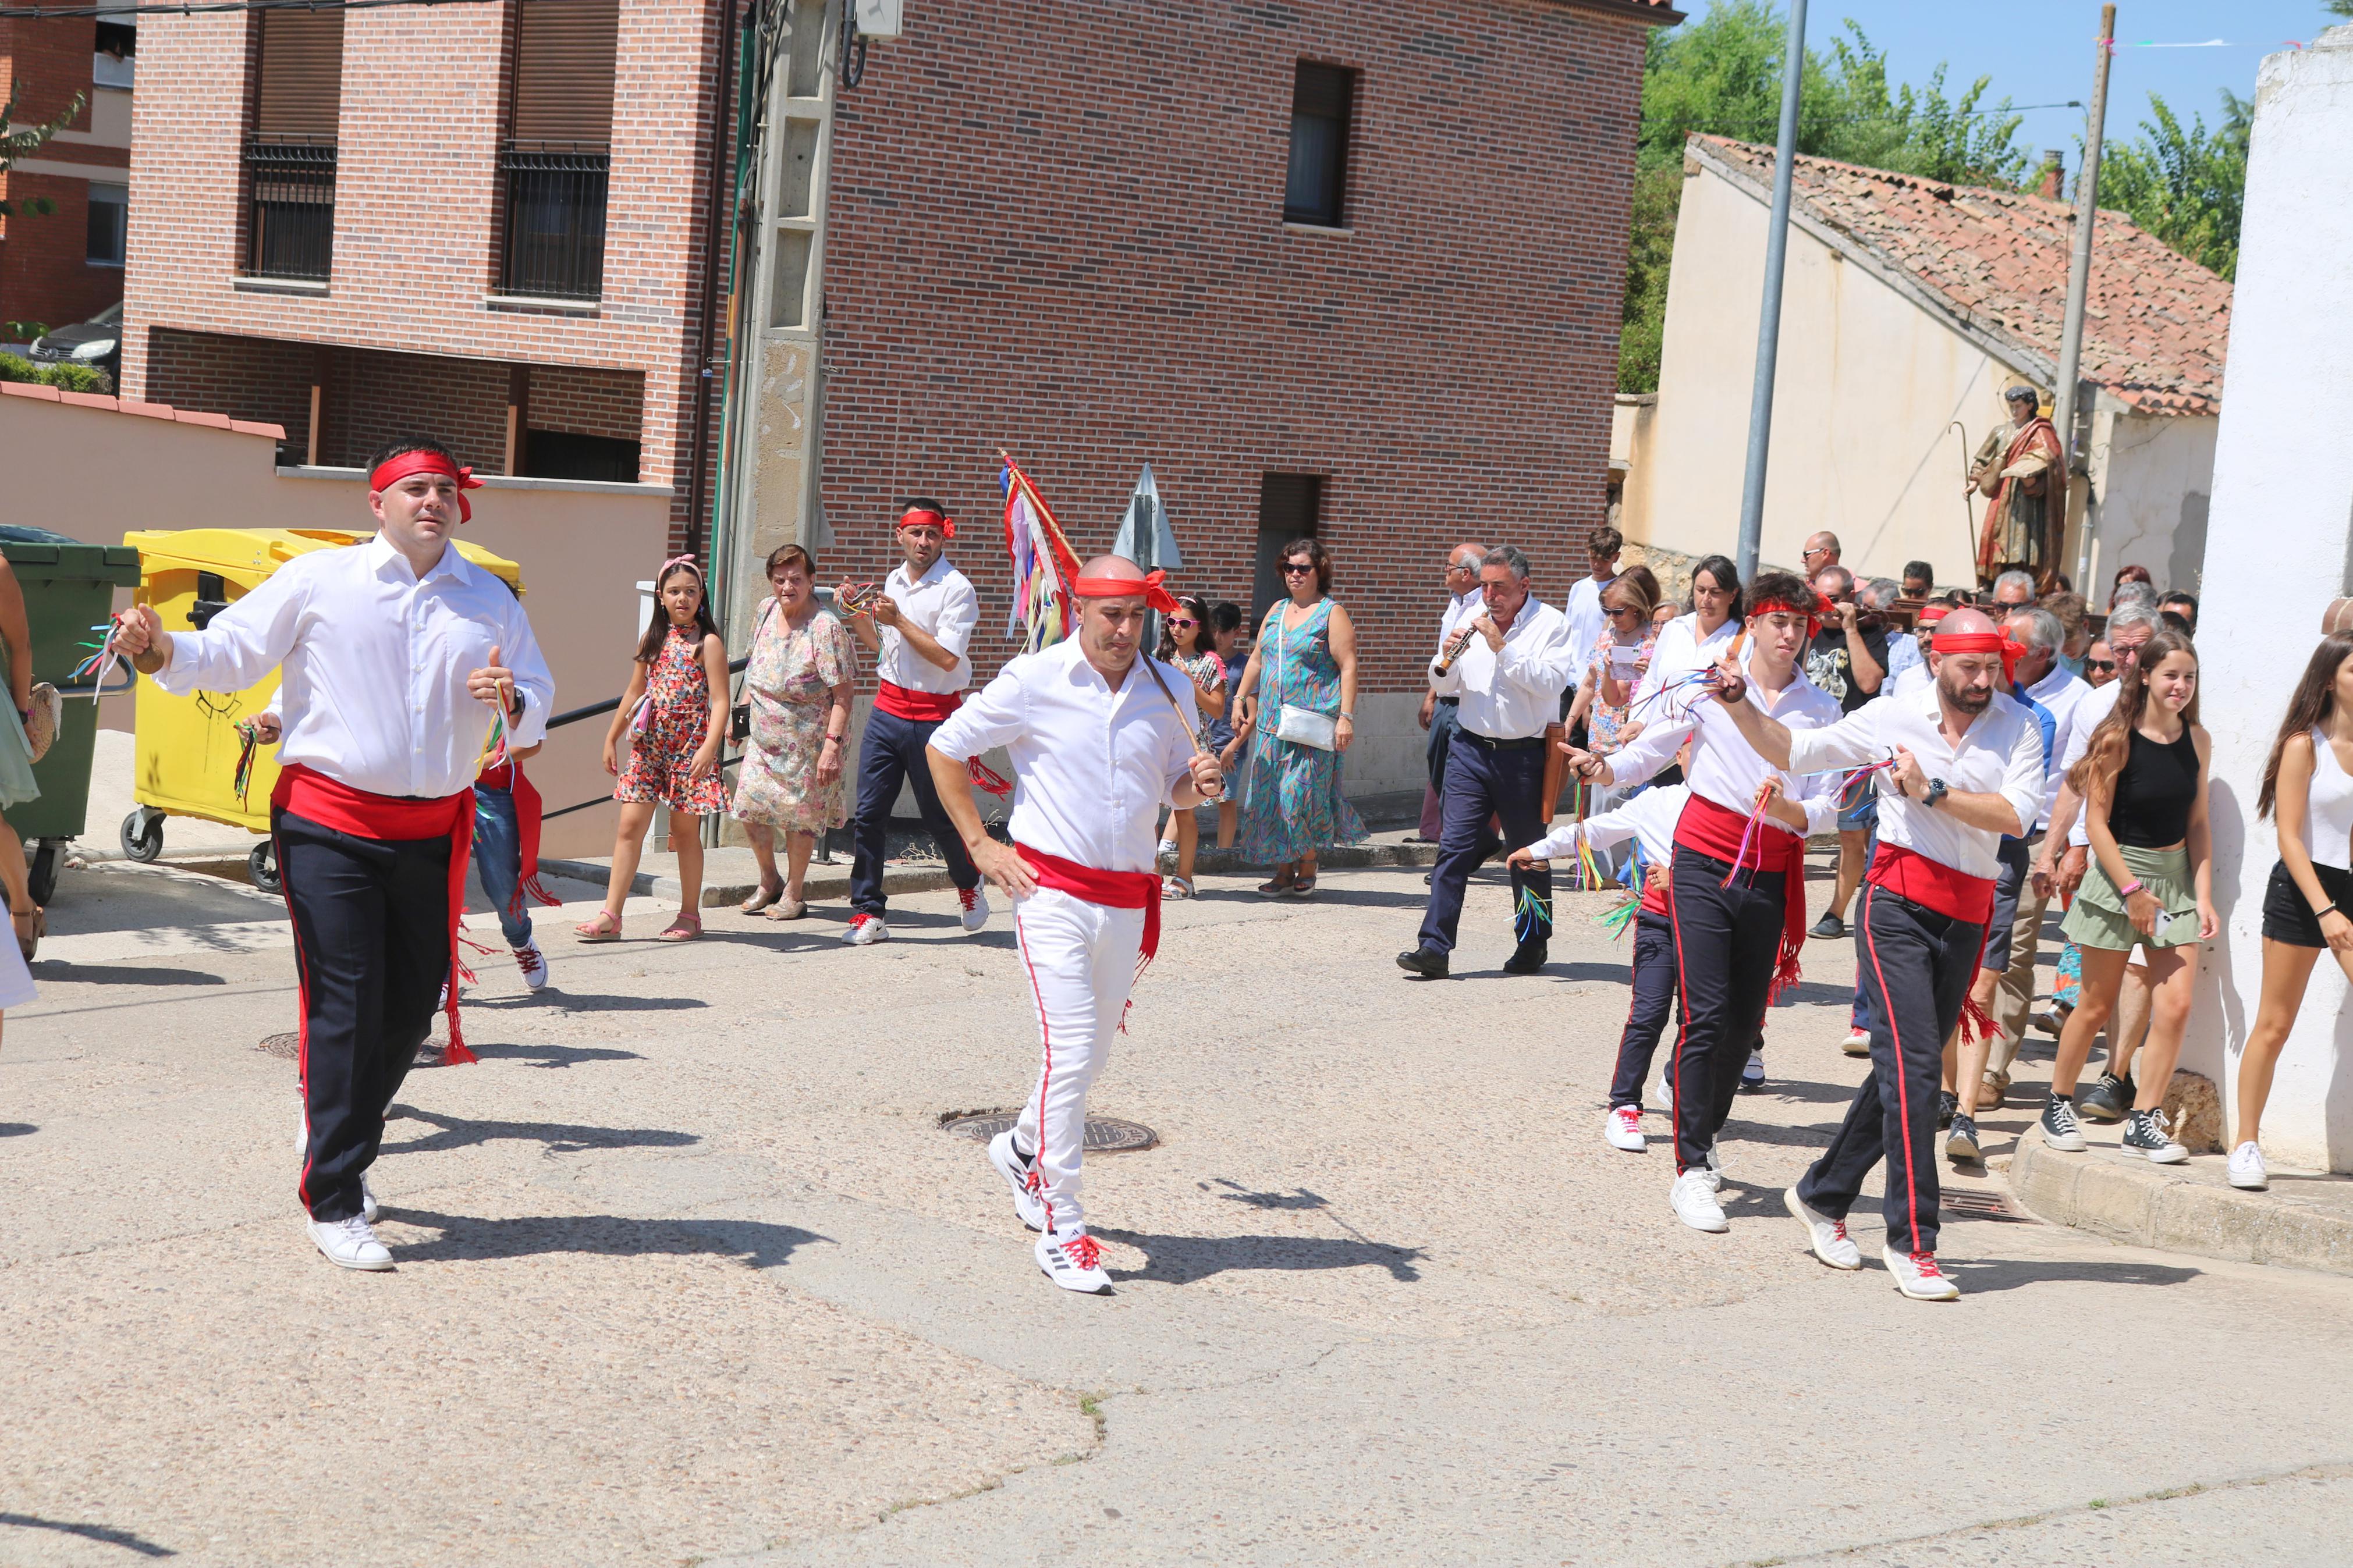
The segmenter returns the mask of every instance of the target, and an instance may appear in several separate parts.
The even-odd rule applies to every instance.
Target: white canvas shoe
[[[332,1262],[343,1268],[359,1271],[383,1271],[394,1268],[394,1260],[388,1250],[375,1238],[367,1220],[358,1215],[337,1222],[308,1221],[308,1230],[318,1249]]]
[[[963,930],[967,933],[976,933],[985,927],[992,912],[985,887],[976,886],[970,890],[959,889],[960,919]]]
[[[1862,1268],[1860,1249],[1848,1235],[1844,1221],[1831,1218],[1803,1203],[1794,1186],[1785,1191],[1785,1205],[1791,1215],[1807,1228],[1810,1251],[1826,1265],[1842,1270],[1855,1270]]]
[[[1102,1267],[1098,1245],[1082,1229],[1075,1228],[1040,1234],[1034,1249],[1039,1267],[1055,1285],[1072,1292],[1103,1295],[1112,1294],[1113,1285],[1108,1274]]]
[[[1728,1231],[1728,1225],[1705,1170],[1694,1169],[1679,1173],[1671,1189],[1671,1204],[1678,1218],[1693,1228],[1712,1234]]]
[[[1025,1163],[1015,1146],[1013,1131],[1008,1129],[991,1139],[987,1150],[991,1164],[1008,1182],[1012,1192],[1017,1215],[1027,1229],[1042,1232],[1046,1228],[1047,1213],[1039,1193],[1039,1178],[1033,1161]]]
[[[548,968],[543,953],[534,939],[527,939],[524,946],[511,949],[528,990],[536,991],[543,987],[548,982]]]
[[[1931,1301],[1947,1301],[1958,1300],[1960,1293],[1956,1283],[1941,1271],[1933,1254],[1925,1252],[1901,1254],[1883,1246],[1883,1262],[1901,1293],[1913,1300]]]
[[[1868,1031],[1858,1028],[1851,1028],[1850,1034],[1842,1043],[1842,1051],[1847,1057],[1867,1058],[1871,1051],[1871,1037]]]
[[[2228,1182],[2235,1188],[2259,1191],[2267,1189],[2267,1170],[2258,1144],[2251,1140],[2239,1144],[2230,1156],[2227,1171]]]
[[[1646,1151],[1647,1140],[1641,1127],[1641,1109],[1635,1106],[1626,1105],[1612,1108],[1606,1117],[1603,1127],[1603,1137],[1611,1146],[1624,1152],[1641,1152]]]

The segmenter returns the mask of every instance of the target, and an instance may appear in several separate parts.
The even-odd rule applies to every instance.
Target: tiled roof
[[[40,384],[0,382],[0,395],[52,402],[185,424],[197,425],[285,440],[285,432],[281,425],[234,419],[225,415],[180,409],[165,404],[138,402],[108,395],[69,392]]]
[[[2073,223],[2072,205],[2030,194],[1960,186],[1817,158],[1799,157],[1792,175],[1793,198],[1806,216],[1911,277],[1974,324],[2049,366],[2059,358]],[[2085,316],[2082,374],[2125,402],[2153,414],[2219,414],[2232,292],[2230,283],[2146,233],[2121,213],[2102,209],[2094,234]],[[1719,138],[1693,137],[1693,150],[1767,187],[1773,174],[1774,149]]]

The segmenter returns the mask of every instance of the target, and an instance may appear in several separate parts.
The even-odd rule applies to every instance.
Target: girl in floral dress
[[[852,636],[840,620],[813,598],[814,559],[803,546],[789,543],[770,554],[766,571],[776,595],[760,605],[744,684],[752,721],[731,814],[743,823],[761,868],[761,887],[741,908],[745,914],[765,913],[771,920],[795,920],[806,915],[805,876],[817,835],[848,821],[848,795],[842,761],[857,667]],[[779,833],[786,839],[786,868],[780,876],[774,845]]]
[[[657,600],[637,652],[629,683],[605,739],[604,766],[618,779],[614,798],[622,804],[605,908],[575,930],[583,942],[612,941],[622,933],[621,910],[637,871],[642,843],[657,806],[668,806],[670,846],[677,855],[681,893],[681,910],[659,940],[683,942],[702,934],[699,906],[703,864],[700,818],[726,810],[726,792],[718,768],[728,709],[712,696],[728,690],[725,646],[708,610],[702,570],[691,557],[679,557],[665,563],[657,575]],[[626,772],[619,763],[619,749],[627,734],[631,750]]]
[[[1228,672],[1216,648],[1210,609],[1200,595],[1178,595],[1176,610],[1163,618],[1163,632],[1156,658],[1173,664],[1193,680],[1205,732],[1227,711]],[[1176,874],[1166,883],[1167,897],[1191,900],[1196,894],[1194,878],[1198,842],[1198,821],[1192,809],[1172,809],[1159,853],[1176,857]]]

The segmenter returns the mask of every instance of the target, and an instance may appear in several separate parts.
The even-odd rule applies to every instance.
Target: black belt
[[[1447,706],[1459,707],[1461,698],[1453,696],[1442,696],[1436,699],[1438,706]]]
[[[1542,749],[1546,742],[1542,735],[1508,739],[1491,738],[1465,729],[1460,731],[1458,739],[1482,749],[1493,752],[1514,752]]]

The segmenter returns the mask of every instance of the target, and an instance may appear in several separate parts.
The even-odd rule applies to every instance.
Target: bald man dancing
[[[1116,555],[1092,560],[1074,583],[1081,613],[1076,636],[1050,648],[1016,659],[933,734],[926,751],[942,805],[981,874],[1013,900],[1016,931],[1039,1021],[1042,1061],[1037,1084],[1016,1126],[990,1142],[989,1159],[1011,1186],[1017,1216],[1040,1235],[1034,1254],[1047,1277],[1065,1290],[1106,1295],[1112,1289],[1081,1206],[1081,1159],[1087,1091],[1122,1024],[1134,980],[1157,950],[1161,884],[1155,869],[1158,810],[1164,804],[1182,812],[1219,797],[1223,786],[1216,758],[1196,747],[1198,721],[1190,679],[1138,653],[1151,611],[1176,610],[1162,577]],[[1008,846],[987,836],[965,762],[998,744],[1008,747],[1016,777]]]

